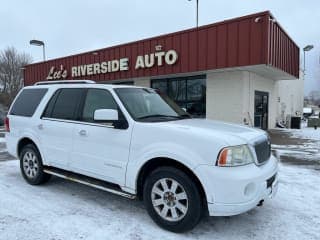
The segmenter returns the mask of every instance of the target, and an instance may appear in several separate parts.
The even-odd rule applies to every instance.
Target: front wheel
[[[144,187],[144,191],[143,195],[145,204],[148,212],[151,217],[158,225],[167,230],[174,232],[184,232],[190,230],[195,227],[200,220],[203,212],[201,195],[200,194],[195,183],[181,170],[171,167],[160,167],[151,173],[146,180]]]
[[[20,167],[22,174],[24,178],[29,184],[34,185],[38,185],[46,182],[50,179],[51,175],[48,174],[43,171],[43,166],[41,156],[37,148],[32,144],[27,144],[29,145],[24,146],[21,152],[20,157]]]

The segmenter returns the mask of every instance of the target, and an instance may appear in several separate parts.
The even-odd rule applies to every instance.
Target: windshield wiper
[[[157,114],[153,114],[155,115],[150,115],[144,116],[137,118],[141,120],[141,119],[152,118],[158,118],[156,117],[163,118],[180,118],[180,116],[165,115]]]
[[[191,115],[187,114],[183,114],[179,116],[178,117],[182,119],[188,118],[192,118]]]

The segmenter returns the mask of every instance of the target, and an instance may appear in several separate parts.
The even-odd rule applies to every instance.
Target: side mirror
[[[117,121],[118,119],[118,111],[113,109],[96,109],[94,113],[94,120],[97,121]]]

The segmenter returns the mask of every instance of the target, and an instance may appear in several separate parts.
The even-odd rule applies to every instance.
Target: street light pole
[[[304,56],[303,59],[304,57],[303,62],[303,74],[305,78],[306,73],[305,75],[306,66],[305,68],[305,63],[306,61],[305,60],[306,52],[311,50],[315,47],[312,45],[308,45],[304,47],[303,50],[304,55],[302,56]]]
[[[199,0],[196,0],[196,6],[197,4],[196,9],[196,25],[198,29],[199,23],[198,25],[199,21]]]
[[[45,48],[45,44],[43,44],[43,58],[44,62],[46,59]]]
[[[199,23],[199,0],[196,0],[196,26],[198,29]],[[193,0],[189,0],[187,1],[191,1]]]
[[[45,50],[45,43],[43,41],[37,40],[30,40],[30,45],[41,46],[43,47],[43,61],[47,60],[46,59]]]

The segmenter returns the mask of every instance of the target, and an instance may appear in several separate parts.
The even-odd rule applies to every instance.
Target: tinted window
[[[76,114],[78,110],[79,104],[80,106],[81,97],[85,90],[81,89],[61,89],[58,95],[56,100],[50,117],[60,119],[72,120],[76,120],[77,118]]]
[[[33,115],[37,107],[48,90],[43,88],[42,89],[38,88],[36,89],[24,89],[19,95],[11,109],[10,114],[13,115],[23,116],[30,117]]]
[[[61,90],[58,90],[58,92],[57,90],[51,98],[45,109],[44,113],[43,113],[42,117],[50,117],[55,103],[56,103],[57,98]]]
[[[86,99],[84,105],[82,117],[83,122],[84,121],[92,122],[94,121],[93,119],[95,110],[100,109],[113,109],[118,110],[117,105],[113,97],[109,91],[100,89],[89,89],[87,93]]]
[[[195,117],[205,117],[206,113],[206,75],[201,75],[199,76],[186,77],[172,78],[160,79],[152,80],[152,88],[156,89],[163,93],[167,95],[181,107],[186,109],[188,113]]]

